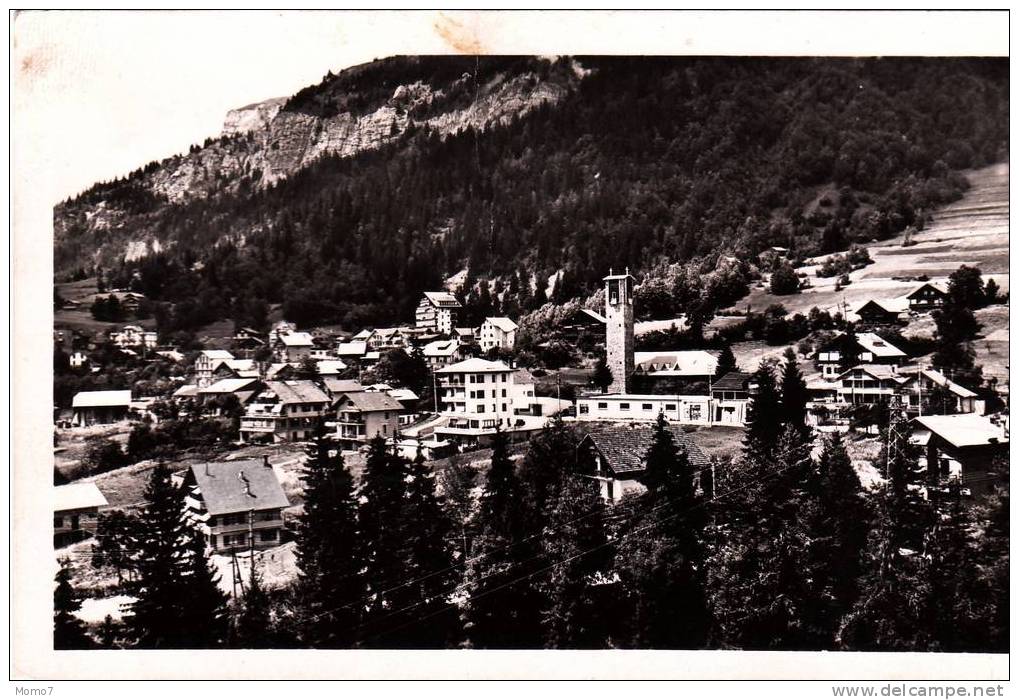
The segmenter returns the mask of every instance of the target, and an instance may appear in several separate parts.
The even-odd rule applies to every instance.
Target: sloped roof
[[[730,372],[713,382],[711,389],[714,391],[747,391],[749,383],[753,375],[749,373],[741,372]]]
[[[715,373],[718,361],[714,355],[704,350],[692,350],[688,351],[654,352],[634,352],[635,370],[639,372],[667,376],[709,376]]]
[[[582,442],[590,442],[600,453],[610,469],[616,474],[642,472],[645,467],[645,457],[653,441],[654,429],[648,426],[628,426],[624,427],[610,427],[588,434]],[[708,458],[698,446],[692,442],[681,426],[669,424],[668,428],[677,447],[685,448],[692,466],[699,468],[707,466],[709,462]]]
[[[343,400],[361,411],[398,411],[402,409],[402,406],[397,399],[384,392],[371,392],[364,391],[358,392],[347,393]]]
[[[428,302],[435,306],[442,307],[461,307],[461,304],[454,295],[448,292],[425,292],[424,295]]]
[[[481,372],[497,372],[502,371],[509,372],[512,370],[506,364],[500,361],[492,361],[479,358],[470,358],[437,370],[437,373],[458,373]]]
[[[213,383],[206,387],[198,389],[198,394],[211,394],[234,393],[251,387],[259,381],[257,378],[225,378]]]
[[[226,350],[207,349],[200,352],[200,354],[211,360],[233,360],[234,358],[233,354]]]
[[[334,394],[349,392],[357,392],[364,391],[364,388],[359,381],[351,379],[340,379],[333,377],[324,377],[322,381],[327,391]]]
[[[363,329],[351,337],[352,341],[366,340],[372,336],[376,332],[371,329]]]
[[[521,368],[515,370],[512,375],[514,384],[519,385],[534,384],[535,380],[529,370]]]
[[[347,365],[341,360],[319,360],[316,364],[317,372],[321,375],[338,374],[347,368]]]
[[[176,397],[192,397],[197,395],[198,391],[198,386],[194,384],[185,384],[178,388],[172,395]]]
[[[273,468],[264,466],[264,462],[257,460],[239,460],[235,461],[193,464],[191,471],[209,513],[215,515],[289,507],[289,502],[278,480]]]
[[[905,296],[909,298],[913,297],[926,288],[930,288],[938,292],[943,295],[947,295],[947,289],[940,284],[932,282],[925,282],[925,283],[916,288]]]
[[[361,339],[357,341],[345,342],[337,344],[336,354],[349,356],[356,355],[364,355],[367,350],[367,343]]]
[[[856,371],[862,371],[870,375],[876,379],[891,379],[903,382],[909,378],[898,374],[895,367],[890,365],[874,364],[862,364],[853,367],[840,374],[838,378],[841,379],[851,374]]]
[[[131,401],[131,390],[107,390],[103,391],[87,391],[79,392],[73,397],[72,408],[105,407],[128,406]]]
[[[54,487],[54,511],[58,512],[88,508],[96,508],[108,505],[108,501],[95,483],[89,482],[79,482]]]
[[[858,344],[866,350],[874,354],[875,357],[905,357],[906,353],[896,347],[876,334],[871,332],[864,332],[860,333],[856,333],[856,340]]]
[[[413,401],[418,399],[419,397],[414,391],[404,388],[387,389],[386,393],[390,396],[399,401]]]
[[[490,323],[498,328],[502,331],[507,333],[515,330],[519,327],[516,323],[507,317],[489,317],[485,319],[485,323]]]
[[[968,398],[977,397],[976,393],[948,379],[944,374],[932,369],[924,369],[921,373],[936,384],[945,387],[952,393],[963,398]]]
[[[603,324],[607,323],[605,317],[595,311],[583,308],[580,308],[565,319],[565,323],[575,319],[587,322],[593,322]]]
[[[994,444],[1008,444],[1009,440],[1002,428],[994,423],[986,417],[971,413],[964,414],[921,416],[914,419],[914,423],[924,427],[953,445],[957,447],[964,447]]]
[[[447,357],[456,353],[460,346],[459,340],[440,340],[431,342],[425,345],[422,350],[423,355],[427,357]]]
[[[288,347],[300,347],[311,346],[314,344],[312,334],[305,332],[291,332],[280,336],[280,339],[283,344]]]
[[[266,391],[274,393],[281,403],[307,403],[318,402],[327,403],[330,399],[315,383],[309,380],[287,380],[283,381],[266,381]]]

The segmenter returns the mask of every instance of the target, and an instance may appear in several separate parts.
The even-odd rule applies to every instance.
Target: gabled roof
[[[218,362],[217,369],[225,365],[240,377],[247,378],[255,378],[259,376],[259,370],[257,362],[252,359],[230,359]]]
[[[437,370],[437,373],[458,373],[481,372],[510,372],[511,368],[501,361],[492,361],[479,358],[470,358]]]
[[[399,328],[380,328],[375,330],[375,334],[382,338],[389,338],[401,332]]]
[[[453,329],[455,334],[459,336],[472,336],[476,334],[476,329],[468,327],[457,327]]]
[[[386,393],[398,401],[414,401],[420,398],[413,390],[405,388],[396,388],[387,390]]]
[[[454,295],[448,292],[425,292],[424,296],[427,301],[434,306],[439,307],[461,307],[461,304]]]
[[[864,332],[860,333],[856,333],[856,340],[858,344],[866,350],[874,354],[875,357],[885,358],[898,357],[905,357],[906,353],[896,347],[876,334],[869,332]]]
[[[255,384],[260,381],[256,378],[225,378],[213,383],[206,387],[198,389],[198,394],[214,394],[233,393],[252,388]]]
[[[704,350],[692,350],[688,351],[654,352],[634,352],[635,371],[639,372],[664,376],[710,376],[715,374],[718,361],[714,355]]]
[[[947,289],[937,283],[931,282],[926,282],[906,295],[907,298],[911,298],[927,288],[931,289],[942,295],[947,295]]]
[[[193,464],[190,471],[200,492],[206,508],[210,515],[217,515],[233,513],[245,513],[251,510],[286,508],[290,505],[273,468],[267,467],[260,460],[238,460],[236,461]]]
[[[741,372],[730,372],[713,382],[711,387],[713,391],[747,391],[749,383],[753,375],[749,373]]]
[[[233,354],[225,350],[207,349],[200,352],[200,354],[211,360],[230,360],[234,359]]]
[[[89,482],[79,482],[54,487],[54,511],[58,512],[88,508],[97,508],[109,505],[107,500],[95,483]]]
[[[337,346],[336,354],[343,356],[360,356],[365,354],[367,350],[367,343],[363,340],[339,343]]]
[[[319,375],[324,375],[339,374],[348,367],[342,360],[335,359],[337,360],[319,360],[316,364],[316,368]]]
[[[880,301],[871,299],[862,303],[856,308],[855,313],[860,314],[865,309],[869,307],[875,307],[880,310],[892,314],[898,314],[897,310],[891,308],[887,301]]]
[[[644,471],[646,454],[653,441],[654,431],[651,426],[628,426],[624,427],[610,427],[589,434],[582,439],[582,444],[588,442],[596,448],[606,462],[606,466],[616,474],[630,474]],[[694,444],[680,426],[667,425],[676,446],[685,448],[692,466],[702,468],[709,464],[708,458],[698,446]]]
[[[507,317],[489,317],[485,319],[485,323],[489,323],[493,325],[503,332],[511,332],[517,329],[518,325],[513,321]]]
[[[994,423],[986,417],[971,413],[964,414],[921,416],[914,419],[914,423],[927,429],[956,447],[965,447],[995,444],[1008,444],[1009,440],[1002,427]]]
[[[294,403],[311,403],[315,402],[328,403],[329,398],[315,383],[309,380],[285,380],[283,381],[266,381],[266,389],[262,394],[271,393],[276,395],[281,403],[285,404]]]
[[[292,332],[286,334],[280,335],[280,340],[286,347],[304,347],[313,345],[313,338],[311,334],[306,332]]]
[[[425,345],[422,350],[422,354],[427,357],[449,357],[456,353],[460,346],[459,340],[453,339],[451,340],[440,340],[431,342]]]
[[[970,390],[948,379],[944,374],[932,369],[924,369],[921,373],[936,384],[945,387],[952,393],[963,398],[972,398],[977,396],[977,393]]]
[[[351,341],[366,341],[373,335],[375,331],[371,329],[363,329],[351,337]]]
[[[340,379],[333,377],[323,377],[322,382],[328,392],[332,394],[337,394],[349,392],[357,392],[364,391],[364,388],[359,381],[351,379]]]
[[[174,397],[179,397],[183,398],[196,396],[198,392],[198,386],[193,384],[185,384],[178,388],[173,394]]]
[[[131,401],[131,390],[107,390],[103,391],[87,391],[79,392],[73,397],[72,408],[106,407],[115,407],[122,406],[127,407]]]
[[[895,367],[890,365],[872,364],[862,364],[851,368],[840,374],[837,378],[841,379],[857,371],[861,371],[879,380],[886,379],[890,379],[895,380],[901,383],[909,378],[897,374]]]
[[[605,324],[606,320],[604,316],[594,311],[583,308],[578,309],[564,320],[566,322],[576,319],[576,320],[588,323],[594,323]]]
[[[529,370],[522,368],[514,370],[513,375],[513,383],[517,385],[535,384],[535,379]]]
[[[347,393],[341,401],[341,405],[345,403],[353,406],[362,412],[379,411],[400,411],[402,406],[397,399],[384,392],[371,392],[363,391],[359,392]]]

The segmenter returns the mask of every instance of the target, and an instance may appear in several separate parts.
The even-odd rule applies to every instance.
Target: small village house
[[[913,419],[910,440],[924,451],[920,464],[930,470],[935,470],[940,479],[956,481],[971,494],[977,496],[989,493],[996,481],[995,472],[999,461],[1006,470],[1009,453],[1009,438],[1007,418],[992,418],[970,413],[965,414],[920,416]]]
[[[458,327],[454,329],[452,336],[454,339],[464,344],[473,344],[477,343],[479,333],[478,329],[467,327]]]
[[[899,311],[891,307],[890,303],[873,300],[869,300],[855,310],[861,324],[868,325],[896,325],[899,321]]]
[[[206,349],[199,352],[195,360],[194,368],[195,384],[199,387],[207,386],[213,382],[213,374],[218,368],[222,362],[235,359],[233,355],[229,351],[212,349]]]
[[[880,364],[896,366],[902,364],[907,358],[907,354],[875,333],[869,332],[855,333],[851,338],[840,332],[827,342],[817,348],[814,355],[815,365],[824,379],[834,379],[847,369],[860,364]]]
[[[906,295],[909,311],[926,312],[943,306],[948,296],[947,291],[938,284],[927,282]]]
[[[236,398],[238,405],[242,407],[246,405],[264,388],[264,384],[257,378],[229,378],[216,381],[208,386],[197,389],[197,398],[204,404],[217,404],[221,406],[227,398],[231,396]],[[214,412],[218,415],[222,411],[218,407]]]
[[[246,460],[193,464],[184,476],[185,502],[188,517],[193,526],[202,531],[212,552],[221,554],[252,549],[263,549],[280,544],[284,523],[282,510],[290,505],[267,455],[261,460]]]
[[[399,418],[403,407],[399,401],[385,392],[375,391],[345,393],[336,404],[337,418],[337,438],[344,449],[355,450],[363,446],[377,436],[381,436],[387,439],[396,435],[399,429]]]
[[[900,389],[907,412],[912,415],[922,413],[924,408],[937,398],[943,404],[933,407],[937,412],[947,414],[983,412],[984,403],[976,393],[952,381],[941,372],[931,369],[922,369],[911,371],[907,368],[899,368],[905,379]]]
[[[446,292],[425,292],[416,310],[415,319],[416,328],[420,330],[427,330],[447,336],[451,335],[457,324],[459,314],[463,307],[453,294]]]
[[[310,333],[296,331],[278,335],[272,348],[280,362],[298,362],[310,356],[314,346],[314,342]]]
[[[88,391],[78,392],[72,399],[73,416],[72,422],[75,427],[82,427],[100,424],[108,424],[127,419],[131,402],[131,390],[105,390],[103,391]]]
[[[742,426],[747,422],[750,401],[753,389],[753,375],[745,372],[729,372],[711,383],[711,392],[713,416],[713,423],[720,424]]]
[[[610,427],[587,434],[581,441],[578,448],[578,460],[583,473],[598,482],[602,498],[609,503],[618,503],[627,493],[639,493],[645,490],[641,480],[646,471],[646,455],[653,442],[654,431],[651,426],[627,427]],[[710,468],[710,462],[706,456],[678,426],[669,426],[675,445],[685,450],[695,473]],[[706,482],[702,485],[710,488]]]
[[[462,346],[459,341],[453,339],[451,340],[436,340],[425,345],[422,349],[422,354],[427,365],[433,372],[447,366],[459,362],[464,359],[462,350]]]
[[[108,505],[107,499],[94,482],[79,482],[54,487],[54,546],[61,547],[95,535],[97,527],[99,510]]]
[[[506,350],[512,350],[515,343],[515,335],[518,327],[516,323],[507,317],[487,317],[479,329],[478,342],[483,352],[487,352],[495,348]]]
[[[305,440],[313,436],[319,421],[323,419],[330,402],[329,396],[312,381],[308,380],[265,381],[265,388],[248,403],[245,414],[241,418],[239,434],[241,442],[279,442]]]
[[[135,325],[128,325],[123,327],[120,331],[110,333],[110,339],[113,344],[121,348],[144,349],[154,349],[157,345],[157,333],[154,331],[146,331],[142,327]]]

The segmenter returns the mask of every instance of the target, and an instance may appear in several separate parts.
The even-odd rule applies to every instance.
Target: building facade
[[[487,352],[495,348],[510,350],[514,348],[517,324],[507,317],[487,317],[479,329],[477,341],[483,352]]]
[[[425,292],[423,297],[416,310],[415,319],[415,328],[449,336],[457,324],[458,316],[462,306],[453,294],[446,292]]]
[[[610,393],[626,393],[629,389],[631,376],[634,370],[634,339],[633,278],[628,272],[621,275],[610,275],[604,278],[606,298],[606,362],[612,374],[612,382],[608,388]]]

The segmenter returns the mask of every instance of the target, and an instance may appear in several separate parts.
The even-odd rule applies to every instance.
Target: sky
[[[366,12],[27,11],[17,14],[12,29],[12,63],[16,181],[32,183],[32,197],[51,205],[97,182],[124,175],[150,161],[168,157],[219,133],[227,110],[278,96],[287,96],[348,66],[397,54],[499,53],[568,54],[628,53],[663,54],[773,53],[850,55],[875,46],[873,53],[982,53],[995,48],[983,35],[997,27],[1007,53],[1007,22],[975,14],[927,13],[928,27],[916,13],[906,18],[910,31],[904,34],[889,13],[854,13],[836,19],[803,13],[537,12],[372,11]]]

